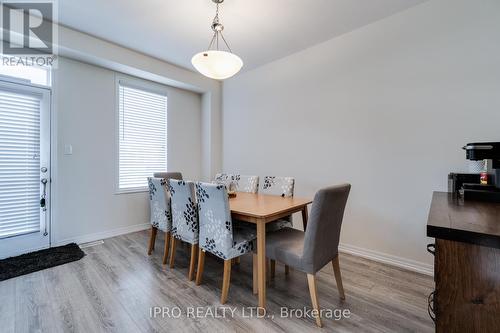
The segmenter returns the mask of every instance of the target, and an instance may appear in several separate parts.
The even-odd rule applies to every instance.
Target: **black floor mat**
[[[77,244],[74,243],[63,246],[51,248],[29,253],[18,256],[0,260],[0,281],[27,274],[63,264],[79,260],[84,257],[85,253],[80,248]]]

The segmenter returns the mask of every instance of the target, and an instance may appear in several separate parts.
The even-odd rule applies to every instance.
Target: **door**
[[[0,259],[48,247],[50,246],[50,196],[50,90],[25,84],[0,81]]]

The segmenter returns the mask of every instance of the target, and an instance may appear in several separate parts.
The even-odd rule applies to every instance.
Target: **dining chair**
[[[259,177],[257,176],[251,176],[236,174],[218,173],[215,177],[213,183],[218,184],[224,184],[228,189],[231,182],[236,185],[236,191],[250,193],[258,193]]]
[[[199,227],[198,210],[196,201],[194,183],[189,181],[170,179],[168,185],[171,196],[172,218],[172,238],[170,260],[170,268],[174,267],[176,248],[178,240],[191,244],[191,251],[188,275],[189,282],[194,279],[195,264],[198,250],[199,234]]]
[[[213,183],[218,184],[223,184],[227,187],[231,179],[231,175],[226,173],[217,173],[215,176]]]
[[[230,175],[231,182],[232,180],[236,185],[236,191],[240,192],[253,193],[257,193],[258,191],[259,181],[259,177],[257,176],[251,176],[235,174]]]
[[[309,289],[313,308],[319,312],[319,306],[316,283],[316,273],[331,261],[340,298],[345,299],[338,257],[338,247],[341,228],[344,212],[351,187],[350,183],[326,188],[318,191],[314,198],[306,232],[291,228],[285,228],[266,235],[266,257],[281,262],[307,274]],[[319,314],[315,319],[318,326],[323,326]]]
[[[181,180],[183,179],[182,173],[180,172],[157,172],[153,174],[155,178],[176,179]]]
[[[169,249],[169,243],[171,236],[172,220],[170,199],[170,195],[167,188],[167,179],[163,178],[155,178],[149,177],[148,180],[150,207],[150,215],[151,231],[148,249],[148,255],[151,255],[154,249],[158,229],[165,233],[165,243],[163,261],[164,266],[167,260]]]
[[[233,228],[233,221],[232,221],[227,190],[225,186],[220,184],[196,183],[196,191],[198,203],[200,226],[200,231],[199,254],[196,281],[197,286],[201,284],[204,266],[205,252],[211,253],[224,260],[224,268],[221,301],[222,305],[226,303],[229,289],[232,259],[236,258],[253,251],[255,236],[247,233],[243,230],[239,231]]]
[[[260,193],[268,195],[275,195],[283,197],[293,197],[294,191],[295,179],[291,177],[285,177],[265,176]],[[292,216],[290,215],[273,222],[266,225],[266,232],[272,232],[287,227],[293,227]]]
[[[294,191],[295,179],[292,177],[287,177],[265,176],[260,193],[262,194],[273,195],[284,197],[293,197]],[[284,228],[293,228],[293,222],[292,215],[289,215],[278,220],[267,224],[266,227],[266,233],[280,230]],[[275,275],[275,270],[276,264],[275,260],[270,260],[268,259],[266,264],[267,266],[268,278],[273,278]],[[289,269],[288,265],[285,265],[285,273],[289,274]]]

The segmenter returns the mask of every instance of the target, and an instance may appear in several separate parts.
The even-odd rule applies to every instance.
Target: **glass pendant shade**
[[[212,79],[223,80],[231,77],[240,71],[243,65],[243,62],[240,57],[232,53],[218,50],[209,50],[207,51],[201,52],[193,56],[192,61],[193,66],[202,74]]]

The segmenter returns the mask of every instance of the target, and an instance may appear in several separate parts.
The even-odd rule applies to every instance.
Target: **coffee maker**
[[[492,171],[494,173],[488,176],[492,179],[487,184],[469,183],[462,183],[464,200],[474,200],[494,202],[500,202],[500,142],[487,142],[483,143],[470,143],[463,147],[466,152],[466,158],[473,161],[484,160],[492,160]]]

